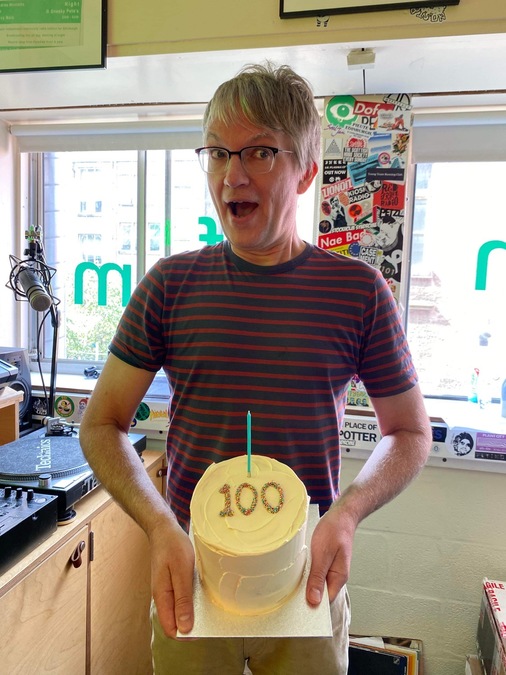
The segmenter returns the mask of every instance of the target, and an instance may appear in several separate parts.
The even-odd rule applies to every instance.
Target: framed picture
[[[107,39],[106,30],[107,6],[106,0],[23,0],[14,2],[10,0],[0,0],[0,72],[32,71],[58,69],[83,68],[101,68],[105,67],[106,43]]]
[[[434,7],[436,0],[280,0],[280,18],[295,18],[326,15],[404,9],[411,8]],[[461,0],[444,0],[444,5],[458,5]]]

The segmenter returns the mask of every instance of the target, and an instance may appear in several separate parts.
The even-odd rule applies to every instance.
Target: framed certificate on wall
[[[107,0],[15,0],[0,0],[0,72],[32,71],[41,70],[79,68],[101,68],[105,67]]]
[[[324,15],[392,10],[426,7],[434,7],[436,0],[280,0],[280,18],[297,18],[311,16],[320,16]],[[444,5],[458,5],[461,0],[445,0]]]

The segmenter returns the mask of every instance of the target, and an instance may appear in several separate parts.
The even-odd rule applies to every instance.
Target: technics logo
[[[47,470],[51,468],[51,440],[49,437],[45,438],[45,437],[41,439],[40,446],[40,451],[37,455],[38,462],[36,465],[36,471],[42,471]]]

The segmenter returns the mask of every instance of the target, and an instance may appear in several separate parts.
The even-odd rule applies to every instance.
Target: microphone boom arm
[[[51,418],[54,413],[54,402],[56,386],[57,366],[58,332],[60,321],[60,316],[58,308],[60,301],[52,292],[51,282],[57,270],[46,263],[41,241],[41,228],[32,226],[25,234],[29,246],[24,253],[29,256],[28,260],[21,260],[12,255],[9,256],[11,270],[8,283],[5,285],[12,290],[17,301],[27,300],[35,311],[47,311],[43,318],[42,323],[50,313],[53,333],[49,393],[46,397],[47,413]]]

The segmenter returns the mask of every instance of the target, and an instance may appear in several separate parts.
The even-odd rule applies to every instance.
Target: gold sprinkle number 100
[[[281,509],[284,503],[284,492],[282,487],[273,480],[264,484],[261,491],[261,500],[264,507],[267,511],[273,514],[278,513]],[[255,487],[249,483],[243,483],[237,487],[235,494],[235,502],[237,507],[242,514],[246,516],[251,515],[257,506],[258,498],[258,493]],[[225,494],[225,508],[220,513],[220,517],[228,517],[234,515],[234,511],[231,506],[231,488],[229,484],[225,484],[219,489],[220,494]],[[277,490],[279,497],[278,506],[272,506],[267,500],[266,492],[270,486]],[[241,504],[242,493],[245,488],[249,488],[252,492],[252,500],[250,506],[246,508]]]

